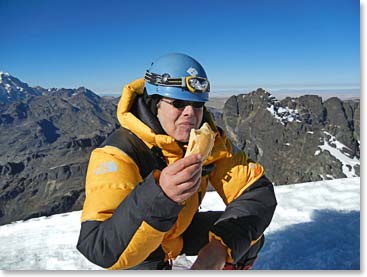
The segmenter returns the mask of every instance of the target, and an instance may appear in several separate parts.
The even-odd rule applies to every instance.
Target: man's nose
[[[185,107],[183,111],[183,114],[189,116],[196,114],[194,113],[194,109],[192,105],[188,105],[186,106]]]

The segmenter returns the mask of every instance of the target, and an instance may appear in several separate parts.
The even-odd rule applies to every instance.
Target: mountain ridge
[[[38,90],[35,89],[28,86],[28,84],[21,81],[15,77],[14,77],[8,73],[2,72],[0,72],[0,104],[1,102],[6,104],[11,103],[20,99],[24,99],[31,95],[35,95],[37,96],[41,94]]]
[[[263,89],[258,89],[249,93],[230,97],[223,108],[223,117],[224,127],[227,131],[231,140],[236,147],[244,151],[253,159],[260,162],[265,168],[269,178],[277,184],[295,183],[321,180],[329,175],[338,178],[348,177],[343,171],[338,159],[333,156],[327,151],[320,151],[319,155],[315,157],[316,151],[320,150],[323,143],[331,144],[333,139],[341,142],[344,146],[341,151],[343,155],[360,158],[359,101],[342,101],[336,97],[330,98],[323,102],[320,96],[308,95],[294,98],[288,97],[280,101]],[[359,166],[355,170],[359,173]]]
[[[115,115],[119,98],[101,97],[85,87],[74,89],[45,89],[37,86],[38,94],[24,95],[12,102],[0,104],[0,200],[0,225],[19,220],[81,209],[85,198],[84,183],[86,169],[91,151],[102,143],[119,125]],[[225,129],[234,146],[246,152],[250,158],[260,162],[264,166],[266,174],[276,185],[346,177],[345,171],[352,176],[359,176],[359,101],[345,102],[335,99],[323,102],[319,96],[304,96],[300,98],[288,98],[280,101],[264,90],[259,89],[247,94],[232,96],[226,101],[222,110],[208,107],[218,125]]]

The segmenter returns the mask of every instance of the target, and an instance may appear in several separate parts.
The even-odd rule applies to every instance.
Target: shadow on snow
[[[265,237],[265,244],[253,268],[259,270],[360,270],[360,211],[344,212],[340,212],[333,210],[320,210],[313,213],[311,222],[297,224],[289,226],[282,230],[270,234]]]

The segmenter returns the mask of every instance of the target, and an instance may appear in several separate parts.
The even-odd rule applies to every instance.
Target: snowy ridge
[[[288,107],[281,106],[280,102],[273,96],[271,94],[267,94],[269,95],[269,101],[267,109],[273,116],[276,120],[278,120],[282,125],[286,125],[289,122],[294,122],[292,121],[300,122],[300,115],[296,109],[291,109]]]
[[[7,92],[7,93],[11,93],[13,90],[17,90],[23,92],[24,90],[24,86],[25,84],[21,82],[17,79],[13,77],[8,73],[0,72],[0,84],[2,84],[4,85]]]
[[[327,151],[333,156],[341,162],[342,164],[343,173],[349,178],[358,176],[355,171],[355,167],[356,165],[360,166],[360,162],[358,158],[356,157],[351,158],[344,152],[342,151],[345,149],[350,150],[349,148],[337,140],[334,136],[329,133],[325,131],[323,132],[327,135],[328,139],[323,139],[323,144],[319,146],[320,150],[317,150],[315,153],[316,156],[320,154],[322,150],[323,151]]]
[[[28,84],[23,82],[9,74],[9,73],[0,72],[0,102],[9,103],[10,103],[19,99],[22,99],[28,96],[33,95],[40,95],[41,93],[34,89],[28,86]]]
[[[360,269],[360,253],[359,249],[360,241],[360,177],[340,179],[274,187],[278,205],[272,221],[265,233],[266,242],[253,269],[271,269],[275,270],[284,269]],[[46,269],[59,270],[74,270],[103,269],[86,260],[76,249],[80,226],[81,211],[67,213],[16,222],[0,227],[0,269],[5,270],[42,270]],[[205,196],[202,203],[202,211],[224,209],[224,203],[216,192],[208,192]],[[187,269],[196,258],[182,255],[177,258],[174,263],[174,270]]]

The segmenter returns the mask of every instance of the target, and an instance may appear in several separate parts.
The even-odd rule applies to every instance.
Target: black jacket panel
[[[224,243],[232,250],[232,256],[235,263],[237,263],[245,254],[249,248],[252,241],[257,240],[263,233],[271,221],[277,204],[272,183],[264,176],[258,180],[241,195],[229,204],[222,215],[214,225],[211,231],[223,239]]]
[[[147,222],[149,225],[162,232],[166,232],[175,224],[178,214],[183,207],[166,197],[161,189],[155,182],[153,174],[150,174],[142,183],[138,184],[130,194],[124,199],[116,210],[111,218],[103,222],[95,221],[87,221],[82,223],[77,248],[80,252],[92,262],[106,268],[111,267],[118,259],[130,242],[132,237],[143,221]]]

